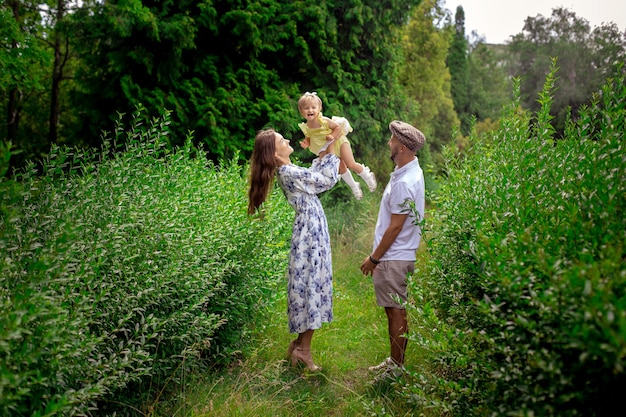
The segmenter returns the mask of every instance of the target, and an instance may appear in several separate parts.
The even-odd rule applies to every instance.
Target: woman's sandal
[[[315,372],[321,371],[322,368],[314,364],[310,353],[310,349],[302,349],[297,347],[292,351],[291,362],[292,366],[296,367],[298,363],[301,362],[305,365],[307,370]]]

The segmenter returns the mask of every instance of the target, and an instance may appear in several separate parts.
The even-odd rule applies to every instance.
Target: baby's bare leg
[[[345,162],[348,169],[357,173],[366,183],[368,187],[371,192],[375,191],[377,187],[377,182],[374,174],[369,168],[362,164],[356,162],[354,159],[350,144],[346,142],[341,145],[340,151],[340,155],[341,159]]]
[[[351,189],[356,199],[359,200],[362,198],[363,194],[360,185],[353,179],[351,171],[347,167],[343,159],[340,159],[339,174],[340,172],[341,177]],[[342,148],[343,150],[343,145]]]
[[[347,167],[345,163],[342,159],[340,159],[339,172],[340,175],[342,175],[347,172]]]
[[[341,145],[340,150],[340,157],[347,167],[349,169],[355,172],[355,173],[360,174],[363,170],[363,166],[355,161],[351,147],[349,142],[346,142]]]

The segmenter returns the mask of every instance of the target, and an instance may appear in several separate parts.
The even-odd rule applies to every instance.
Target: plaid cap
[[[425,142],[425,137],[422,132],[411,125],[402,121],[394,120],[389,124],[389,128],[392,134],[404,145],[413,152],[416,152],[422,148]]]

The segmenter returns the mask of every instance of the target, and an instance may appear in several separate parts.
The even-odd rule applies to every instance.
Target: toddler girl
[[[330,146],[336,147],[334,152],[341,160],[339,171],[341,177],[350,187],[355,198],[359,201],[363,196],[360,184],[354,180],[350,171],[356,172],[365,182],[371,192],[375,191],[377,184],[375,177],[368,167],[356,162],[346,135],[353,130],[346,118],[333,116],[331,119],[322,115],[322,102],[315,92],[311,93],[307,92],[298,99],[298,110],[306,121],[298,124],[306,138],[300,143],[303,148],[307,148],[316,155]]]

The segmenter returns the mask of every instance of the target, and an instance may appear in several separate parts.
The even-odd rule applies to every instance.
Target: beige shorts
[[[372,274],[377,304],[383,307],[391,307],[403,309],[405,308],[395,300],[398,298],[404,303],[407,299],[407,275],[413,273],[415,269],[415,261],[392,261],[382,261],[377,265]]]

